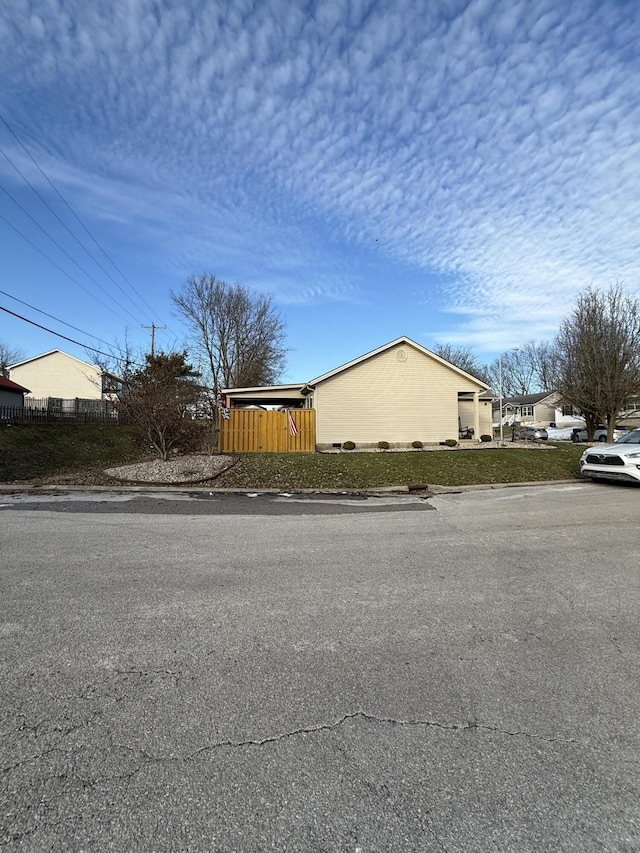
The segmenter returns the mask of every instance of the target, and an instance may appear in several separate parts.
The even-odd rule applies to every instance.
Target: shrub
[[[201,394],[201,387],[196,381],[199,375],[192,365],[187,363],[187,351],[161,353],[146,355],[146,365],[125,378],[127,393],[119,398],[118,407],[136,426],[143,430],[150,444],[164,462],[179,445],[182,449],[190,447],[198,438],[199,427],[189,414]]]
[[[483,442],[488,442],[493,440],[492,436],[488,434],[482,434],[480,437],[480,441]]]
[[[383,450],[387,450],[391,447],[390,446],[389,442],[385,441],[379,441],[377,447],[378,445],[378,449]]]
[[[412,442],[412,447],[415,449],[422,449],[424,445],[422,441],[417,440]]]
[[[354,442],[352,441],[347,441],[342,444],[342,448],[345,450],[354,450],[356,446]]]
[[[453,439],[449,439],[445,440],[444,444],[449,447],[456,447],[458,444],[457,440]]]

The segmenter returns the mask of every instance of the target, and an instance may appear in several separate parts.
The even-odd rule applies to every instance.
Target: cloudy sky
[[[632,0],[297,0],[20,0],[0,4],[0,305],[83,343],[148,342],[150,323],[167,326],[156,334],[159,347],[183,342],[184,328],[172,309],[170,291],[179,291],[189,274],[207,272],[270,294],[287,322],[288,366],[283,381],[304,381],[404,334],[429,347],[442,343],[470,346],[481,361],[489,361],[509,347],[551,338],[582,288],[619,282],[640,296],[640,4]],[[58,347],[84,358],[83,349],[0,311],[0,339],[31,355]]]

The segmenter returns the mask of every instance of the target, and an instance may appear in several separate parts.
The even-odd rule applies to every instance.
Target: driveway
[[[101,494],[92,501],[63,494],[45,502],[0,496],[0,639],[2,788],[0,834],[5,850],[284,851],[634,851],[640,849],[639,524],[640,490],[580,484],[471,492],[380,504],[316,503],[246,497],[244,503],[182,497],[174,502],[143,495],[138,504]]]

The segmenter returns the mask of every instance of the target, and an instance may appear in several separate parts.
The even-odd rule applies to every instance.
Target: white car
[[[580,460],[580,470],[581,476],[590,478],[594,481],[605,480],[614,480],[640,483],[640,429],[635,429],[626,433],[613,444],[602,447],[591,447],[584,451]]]
[[[588,435],[586,427],[576,428],[572,429],[571,439],[574,443],[585,442],[588,440]],[[608,437],[608,432],[606,426],[602,425],[598,425],[594,432],[593,441],[606,442]],[[613,440],[616,441],[627,433],[627,428],[615,427],[613,433]]]

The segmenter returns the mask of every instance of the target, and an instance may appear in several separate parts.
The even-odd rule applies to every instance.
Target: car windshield
[[[617,440],[616,444],[628,443],[635,444],[640,444],[640,429],[635,429],[622,436]]]

